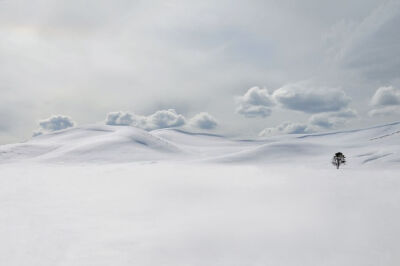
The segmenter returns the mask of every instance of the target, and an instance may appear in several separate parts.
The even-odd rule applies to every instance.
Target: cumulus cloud
[[[385,106],[400,105],[400,89],[395,88],[392,86],[388,86],[386,87],[381,87],[377,89],[371,100],[371,104],[374,106]]]
[[[132,113],[119,111],[117,112],[111,112],[107,114],[105,123],[108,125],[131,125],[133,122],[134,121]]]
[[[193,117],[189,122],[192,126],[202,129],[206,129],[208,130],[216,128],[218,124],[217,120],[212,116],[206,112],[201,112]]]
[[[339,111],[340,110],[347,107],[351,100],[345,93],[344,90],[328,88],[315,88],[310,86],[305,82],[299,82],[286,85],[276,90],[273,94],[274,99],[278,102],[285,108],[298,111],[301,111],[305,113],[315,113]]]
[[[271,113],[271,109],[275,104],[274,100],[272,96],[266,88],[252,87],[242,96],[237,98],[237,102],[238,106],[236,112],[247,117],[268,117]]]
[[[331,112],[312,115],[309,120],[309,124],[312,126],[316,126],[323,129],[330,129],[345,125],[351,119],[357,117],[357,113],[355,110],[351,109],[347,109],[337,112]]]
[[[396,115],[400,113],[400,90],[392,86],[382,87],[378,88],[374,95],[372,96],[371,100],[371,104],[374,108],[368,114],[371,116],[381,116]]]
[[[186,122],[184,115],[179,114],[173,109],[169,109],[167,110],[160,110],[151,115],[147,116],[138,115],[133,113],[125,112],[121,111],[108,113],[106,117],[105,123],[108,125],[129,125],[138,127],[147,130],[151,130],[163,128],[178,127],[184,125]]]
[[[265,112],[264,116],[271,114],[271,108],[277,103],[284,109],[299,111],[306,113],[313,114],[306,123],[299,123],[285,122],[275,127],[267,128],[261,131],[259,135],[264,136],[278,134],[300,134],[311,133],[320,130],[336,128],[345,124],[352,118],[357,116],[356,111],[347,107],[352,100],[341,89],[318,87],[313,86],[307,81],[291,83],[276,90],[271,94],[267,90],[256,87],[249,89],[247,93],[239,99],[239,104],[238,113],[242,112],[247,116],[257,116]]]
[[[259,134],[260,137],[263,137],[271,135],[280,134],[300,134],[313,133],[314,129],[309,125],[302,123],[285,122],[275,127],[267,128],[261,131]]]
[[[49,118],[39,121],[39,129],[33,133],[33,136],[37,136],[46,133],[61,130],[75,126],[75,123],[70,117],[61,115],[54,115],[56,116],[52,116]]]
[[[149,124],[150,128],[156,129],[158,128],[177,127],[184,125],[186,121],[183,115],[179,114],[173,109],[169,109],[167,110],[162,110],[158,111],[147,118],[147,123]]]

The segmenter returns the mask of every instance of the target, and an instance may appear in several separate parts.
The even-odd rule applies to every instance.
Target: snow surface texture
[[[14,266],[95,265],[288,265],[363,265],[400,265],[400,213],[400,179],[399,170],[400,122],[388,125],[360,130],[320,134],[280,136],[255,140],[234,140],[215,135],[190,133],[174,129],[162,129],[149,132],[128,126],[92,126],[73,128],[38,136],[24,143],[0,146],[0,265]],[[348,164],[337,171],[330,163],[332,155],[339,150],[346,155]]]

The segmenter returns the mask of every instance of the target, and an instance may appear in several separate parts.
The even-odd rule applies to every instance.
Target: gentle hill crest
[[[340,150],[348,156],[350,165],[361,165],[373,163],[387,163],[396,164],[400,162],[399,150],[400,146],[400,122],[363,129],[304,135],[291,135],[275,136],[270,138],[250,140],[233,140],[223,136],[214,134],[188,132],[180,129],[163,129],[148,131],[129,126],[90,125],[76,127],[34,137],[27,142],[0,146],[0,163],[11,162],[23,160],[34,162],[108,163],[117,163],[154,161],[200,161],[220,163],[240,162],[247,163],[269,163],[274,162],[285,163],[328,164],[331,154]]]

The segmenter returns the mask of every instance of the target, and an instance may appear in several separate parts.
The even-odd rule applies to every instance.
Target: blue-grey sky
[[[287,133],[303,133],[366,126],[400,120],[400,0],[365,0],[343,1],[308,0],[192,1],[166,0],[160,1],[106,0],[0,0],[0,144],[28,139],[34,131],[57,129],[59,125],[76,125],[100,122],[133,124],[149,130],[169,126],[181,126],[195,130],[208,130],[229,135],[254,136]]]

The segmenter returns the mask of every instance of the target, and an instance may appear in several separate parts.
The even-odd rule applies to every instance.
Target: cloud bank
[[[237,98],[237,113],[241,114],[247,117],[266,117],[271,115],[273,107],[278,103],[283,109],[298,111],[310,114],[315,114],[329,112],[339,112],[347,108],[351,100],[342,89],[319,87],[315,87],[307,82],[297,82],[288,84],[276,90],[271,94],[266,88],[262,89],[255,87],[250,88],[244,95]]]
[[[279,107],[284,110],[299,111],[305,114],[312,114],[306,123],[302,123],[284,122],[275,127],[270,127],[266,128],[259,133],[260,136],[264,136],[278,134],[300,134],[311,133],[316,131],[336,128],[346,125],[350,119],[357,117],[356,111],[348,107],[351,100],[343,90],[335,88],[318,87],[314,86],[308,81],[301,81],[303,82],[291,83],[283,86],[276,90],[272,94],[266,89],[261,89],[258,87],[252,87],[242,96],[238,98],[237,103],[238,105],[237,112],[248,117],[264,117],[269,116],[274,108]]]

